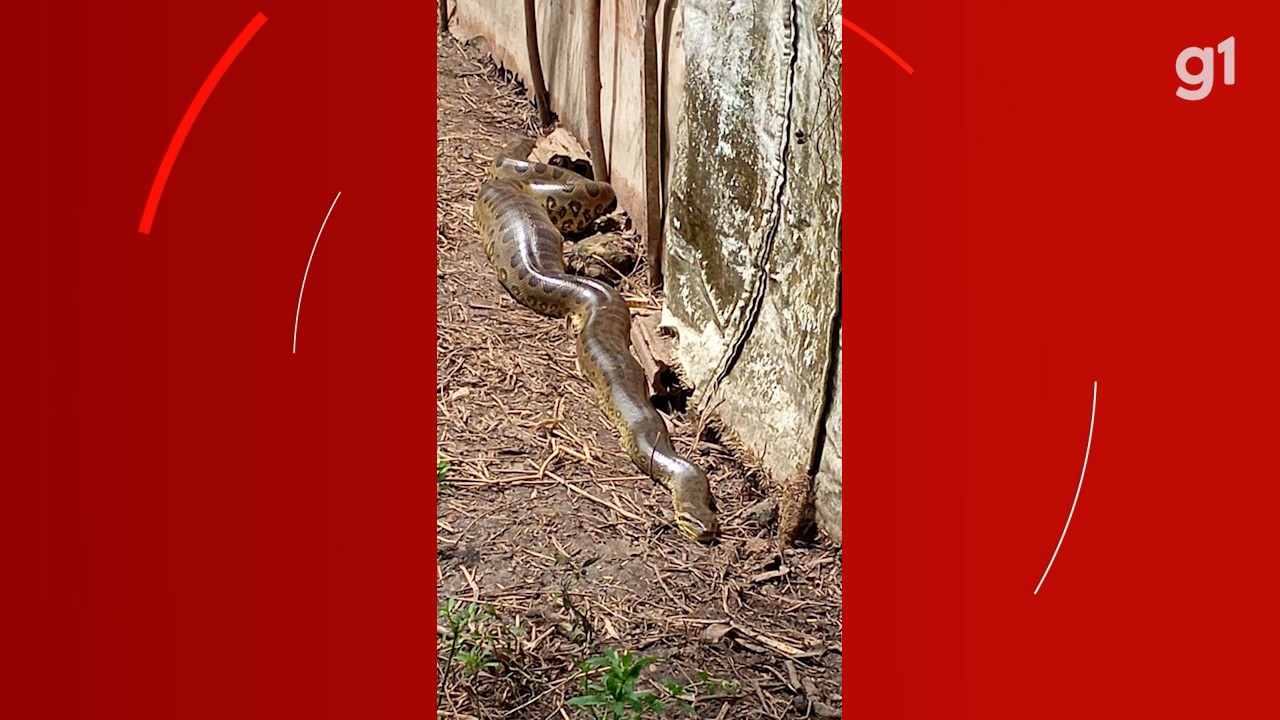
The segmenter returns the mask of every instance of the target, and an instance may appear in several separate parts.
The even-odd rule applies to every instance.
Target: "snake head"
[[[685,535],[698,542],[707,543],[714,540],[718,532],[718,518],[716,505],[705,476],[700,470],[693,469],[697,479],[692,481],[676,482],[673,486],[673,500],[676,526]]]
[[[682,511],[676,514],[676,525],[681,532],[695,541],[703,543],[710,543],[715,539],[718,531],[718,520],[715,512],[697,513]]]

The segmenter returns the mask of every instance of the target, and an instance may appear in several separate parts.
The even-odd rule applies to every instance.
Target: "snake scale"
[[[605,283],[569,274],[564,267],[562,232],[578,232],[617,206],[614,191],[608,184],[591,180],[566,169],[527,160],[534,141],[525,139],[508,146],[491,165],[488,180],[481,186],[474,206],[475,219],[488,256],[504,289],[519,303],[544,315],[570,318],[576,332],[579,364],[594,387],[600,406],[619,433],[621,444],[634,463],[671,492],[677,528],[696,541],[710,542],[718,532],[717,510],[705,472],[673,449],[665,422],[650,403],[642,368],[630,352],[630,310],[621,295]]]

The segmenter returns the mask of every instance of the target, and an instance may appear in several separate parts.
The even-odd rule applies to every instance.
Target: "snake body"
[[[677,528],[693,539],[704,542],[714,539],[718,527],[716,507],[705,472],[674,450],[664,421],[649,401],[643,370],[630,352],[630,309],[619,293],[604,283],[570,274],[565,270],[562,232],[578,232],[617,205],[614,192],[608,184],[591,180],[566,169],[526,160],[534,142],[526,139],[506,148],[490,167],[490,179],[482,185],[475,203],[475,219],[488,256],[504,289],[519,303],[546,316],[569,317],[576,331],[578,362],[595,389],[599,404],[618,432],[623,447],[637,467],[671,491]]]

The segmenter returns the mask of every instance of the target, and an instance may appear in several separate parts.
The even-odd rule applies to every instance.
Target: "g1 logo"
[[[1176,91],[1177,97],[1190,101],[1198,101],[1208,96],[1213,88],[1215,71],[1215,57],[1214,48],[1210,47],[1199,48],[1193,46],[1182,50],[1177,59],[1176,70],[1179,78],[1185,85],[1193,87],[1179,87]],[[1233,35],[1217,45],[1217,51],[1223,55],[1223,84],[1232,86],[1235,82],[1235,40]],[[1198,59],[1201,66],[1199,72],[1192,74],[1188,68],[1188,63],[1194,59]]]

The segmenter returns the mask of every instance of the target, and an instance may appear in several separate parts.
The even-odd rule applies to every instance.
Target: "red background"
[[[858,716],[880,718],[1279,717],[1274,687],[1277,622],[1270,588],[1275,562],[1277,356],[1275,334],[1277,112],[1277,11],[1262,3],[931,3],[912,1],[845,4],[844,13],[915,66],[910,76],[857,34],[845,32],[846,329],[845,707]],[[1233,34],[1237,41],[1236,85],[1223,86],[1220,55],[1213,92],[1199,103],[1176,99],[1175,59],[1185,46],[1214,46]],[[1032,595],[1063,528],[1080,477],[1095,379],[1099,387],[1092,453],[1071,528],[1039,595]]]
[[[434,6],[426,3],[233,2],[32,4],[7,9],[4,53],[6,192],[0,316],[5,332],[3,467],[0,491],[0,718],[427,717],[433,694],[434,605],[432,463],[433,351]],[[178,157],[149,236],[136,231],[146,197],[166,146],[193,96],[225,49],[259,10],[269,18],[213,91]],[[290,350],[300,283],[316,233],[337,191],[342,193],[315,254],[302,305],[296,356]]]
[[[434,14],[430,3],[261,2],[193,5],[147,2],[10,9],[4,60],[7,190],[0,312],[7,338],[0,528],[2,717],[424,717],[432,703],[434,506],[432,501]],[[1274,713],[1276,623],[1268,590],[1277,545],[1268,532],[1275,508],[1274,216],[1277,13],[1225,3],[1149,3],[1144,7],[888,2],[851,4],[844,12],[916,66],[910,77],[857,35],[845,33],[847,419],[846,708],[858,717],[1252,717]],[[269,18],[214,91],[178,158],[149,237],[135,231],[148,189],[176,123],[217,58],[258,10]],[[1175,98],[1174,60],[1183,46],[1215,44],[1237,37],[1237,82],[1194,104]],[[1031,595],[1058,538],[1079,477],[1095,379],[1099,398],[1093,450],[1074,522],[1039,596]],[[303,304],[296,356],[290,350],[298,287],[319,224],[338,190],[343,192],[317,250]]]

